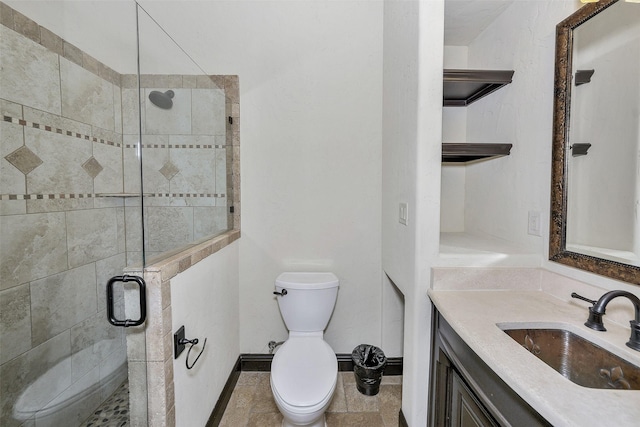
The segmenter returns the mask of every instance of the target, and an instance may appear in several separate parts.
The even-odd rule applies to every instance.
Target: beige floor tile
[[[345,394],[347,405],[347,412],[379,412],[379,407],[378,396],[367,396],[359,392],[356,387],[355,383],[351,384],[345,384]]]
[[[227,410],[232,409],[244,409],[246,412],[246,409],[252,407],[255,391],[256,386],[241,386],[243,385],[235,387],[227,406]]]
[[[402,384],[402,375],[383,375],[381,383],[381,385],[398,384]]]
[[[356,382],[354,373],[350,371],[346,372],[340,372],[341,377],[342,376],[344,384],[355,384],[355,382]]]
[[[241,372],[241,373],[236,385],[239,386],[253,386],[257,385],[260,380],[260,378],[264,376],[265,372]]]
[[[345,396],[343,378],[340,373],[337,378],[336,388],[330,405],[326,412],[346,412],[347,410],[346,398]]]
[[[250,416],[246,427],[281,427],[282,423],[282,415],[278,412],[276,413],[255,413]]]
[[[339,372],[337,380],[336,389],[332,402],[327,411],[327,427],[397,427],[402,394],[402,376],[384,376],[377,396],[366,396],[360,393],[357,389],[353,372]],[[242,372],[226,409],[220,427],[281,427],[282,417],[274,401],[270,385],[270,372]]]
[[[240,409],[242,408],[231,408],[227,407],[225,411],[221,421],[218,427],[242,427],[246,426],[249,420],[249,413],[245,410]]]
[[[399,385],[381,385],[379,394],[378,395],[380,414],[384,422],[386,427],[394,427],[398,426],[398,419],[401,406],[402,386],[398,384]]]
[[[280,412],[276,404],[270,387],[260,386],[260,385],[256,387],[256,393],[253,400],[253,405],[251,409],[251,413],[263,413]]]
[[[328,413],[326,416],[327,427],[385,427],[384,423],[379,413],[375,412],[361,412],[357,413]]]

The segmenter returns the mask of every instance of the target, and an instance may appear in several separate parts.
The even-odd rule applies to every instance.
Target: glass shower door
[[[106,285],[112,276],[122,275],[126,266],[144,266],[142,231],[141,211],[140,164],[125,164],[125,134],[140,136],[139,97],[126,98],[123,87],[123,76],[137,75],[136,12],[134,2],[54,2],[6,1],[0,4],[0,103],[2,118],[0,131],[0,426],[77,426],[108,418],[111,425],[146,425],[146,370],[127,361],[136,359],[125,329],[108,324]],[[125,290],[121,284],[113,287],[114,317],[125,318]],[[130,418],[128,385],[133,366],[135,372],[136,406],[136,418]],[[137,352],[144,351],[144,333],[136,336]]]

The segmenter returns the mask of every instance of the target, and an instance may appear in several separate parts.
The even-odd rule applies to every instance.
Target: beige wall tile
[[[124,253],[118,253],[117,255],[96,261],[96,266],[97,286],[96,290],[97,296],[97,306],[98,310],[102,310],[106,308],[106,284],[113,276],[122,275],[124,270],[126,261]],[[115,299],[123,299],[123,293],[120,287],[114,286]]]
[[[122,127],[122,131],[124,135],[138,135],[140,132],[140,113],[144,118],[145,114],[145,103],[140,103],[139,101],[137,89],[135,85],[133,88],[123,88],[121,91]],[[146,132],[144,120],[142,122],[142,133]]]
[[[212,148],[210,149],[198,148],[170,148],[170,154],[171,162],[178,168],[179,172],[171,180],[171,192],[180,192],[212,194],[216,192],[215,177],[215,162],[216,150]],[[215,144],[213,137],[185,137],[170,137],[171,145],[178,144],[196,145],[199,144]]]
[[[226,127],[225,100],[224,92],[219,89],[192,89],[192,114],[191,116],[192,134],[197,135],[224,135]]]
[[[123,169],[122,150],[121,148],[100,143],[93,142],[93,155],[103,168],[101,172],[94,178],[93,184],[95,193],[118,193],[123,192],[124,187],[123,178]]]
[[[27,412],[21,415],[26,419],[33,418],[29,414],[34,406],[41,408],[54,397],[65,389],[70,386],[71,370],[70,347],[69,333],[68,331],[53,338],[0,366],[0,378],[2,378],[2,394],[0,394],[0,424],[4,427],[18,427],[23,421],[15,417],[15,411]],[[47,383],[48,389],[44,390],[42,401],[38,402],[32,400],[24,401],[20,405],[18,399],[25,389],[50,369],[57,365],[56,369],[50,372]]]
[[[158,107],[152,104],[148,97],[151,91],[156,90],[163,92],[167,90],[167,88],[144,89],[145,121],[145,133],[150,134],[191,134],[191,89],[173,89],[175,94],[173,100],[173,105],[171,109],[167,110]]]
[[[148,238],[148,249],[152,251],[166,251],[181,247],[193,241],[193,215],[192,208],[184,207],[151,207],[146,210]],[[171,233],[166,232],[171,229]]]
[[[60,59],[60,76],[62,96],[62,112],[64,116],[113,131],[115,127],[114,118],[114,102],[113,87],[111,83],[104,80],[87,70],[65,59]]]
[[[0,292],[0,364],[4,363],[9,360],[30,349],[31,349],[31,330],[30,291],[28,283]]]
[[[38,44],[3,26],[0,26],[0,49],[3,65],[0,69],[0,98],[49,112],[59,114],[61,110],[60,88],[58,56]]]
[[[0,122],[0,133],[2,137],[0,140],[0,189],[3,194],[24,194],[26,187],[24,173],[5,158],[20,149],[24,145],[23,130],[23,126],[16,124],[5,122]]]
[[[69,257],[69,265],[71,268],[113,256],[118,253],[118,233],[117,212],[115,208],[97,209],[67,212],[66,216],[67,226],[67,242]]]
[[[2,231],[2,244],[0,244],[0,289],[4,289],[67,270],[67,253],[66,246],[59,243],[65,240],[66,233],[64,213],[52,213],[50,214],[38,214],[7,216],[0,217],[0,227]]]
[[[194,239],[196,240],[219,233],[228,229],[227,220],[227,213],[225,207],[193,207],[194,217]]]
[[[25,145],[43,160],[43,164],[27,175],[27,191],[33,194],[62,194],[93,193],[93,180],[81,166],[91,157],[92,146],[88,141],[81,139],[35,129],[25,128]]]
[[[32,282],[31,287],[32,336],[33,345],[37,345],[80,322],[97,313],[95,285],[96,287],[95,268],[94,264],[89,264],[73,269]]]
[[[15,118],[23,118],[23,112],[22,105],[17,103],[11,102],[0,98],[0,112],[3,116],[7,116]]]

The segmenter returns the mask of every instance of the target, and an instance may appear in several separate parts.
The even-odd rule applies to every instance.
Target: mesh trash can
[[[356,380],[357,389],[363,394],[369,396],[374,396],[379,392],[379,388],[383,372],[387,362],[386,358],[383,352],[380,348],[371,345],[361,344],[356,347],[352,352],[352,358],[354,365],[354,373]]]

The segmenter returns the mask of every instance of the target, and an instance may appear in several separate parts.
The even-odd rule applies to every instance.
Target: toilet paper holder
[[[207,338],[205,338],[200,352],[195,359],[193,363],[189,364],[189,357],[191,351],[195,345],[199,344],[199,338],[190,339],[186,339],[185,334],[185,328],[183,324],[174,335],[174,359],[177,359],[184,350],[187,344],[190,344],[186,357],[185,362],[187,369],[192,369],[204,351],[207,342]]]

